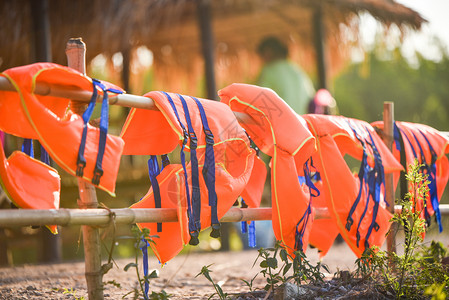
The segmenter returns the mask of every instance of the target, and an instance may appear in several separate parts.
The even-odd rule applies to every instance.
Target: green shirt
[[[270,88],[276,92],[293,110],[299,114],[303,114],[307,113],[307,108],[309,101],[313,98],[315,91],[312,82],[305,72],[292,63],[286,60],[277,60],[267,64],[262,69],[257,84],[261,86]]]

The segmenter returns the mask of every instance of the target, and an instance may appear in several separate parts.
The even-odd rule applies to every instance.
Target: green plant
[[[66,295],[70,295],[74,297],[75,299],[76,300],[85,300],[87,299],[83,296],[79,297],[76,295],[76,291],[72,288],[69,289],[65,288],[64,288],[63,294]]]
[[[299,285],[306,281],[310,283],[319,283],[323,282],[324,274],[320,271],[321,267],[329,273],[327,266],[320,263],[314,266],[308,261],[303,251],[294,251],[291,255],[286,249],[282,247],[280,242],[278,241],[273,248],[262,248],[258,250],[259,252],[253,267],[260,258],[259,266],[262,268],[261,272],[266,279],[267,283],[264,288],[267,291],[274,291],[276,287],[290,281],[293,281]],[[280,267],[278,261],[278,253],[281,263]],[[289,273],[290,269],[293,272]]]
[[[437,299],[446,295],[446,290],[449,286],[448,276],[441,263],[441,259],[446,255],[447,251],[440,242],[432,242],[428,248],[421,245],[426,228],[426,223],[421,217],[423,211],[427,207],[419,207],[416,203],[424,203],[428,193],[428,186],[427,175],[420,172],[421,165],[416,161],[410,166],[406,177],[411,191],[401,201],[402,209],[400,213],[395,213],[391,221],[400,224],[404,231],[404,254],[400,255],[379,250],[374,247],[366,250],[362,257],[356,261],[357,265],[356,275],[365,279],[376,285],[381,285],[385,290],[393,293],[397,299],[422,299],[425,295],[432,295],[432,299]]]
[[[135,258],[134,262],[128,263],[124,268],[125,273],[131,268],[135,268],[137,279],[138,287],[124,295],[122,298],[124,298],[133,292],[136,300],[141,293],[145,299],[167,299],[171,296],[164,291],[158,293],[153,291],[148,298],[145,291],[144,284],[149,284],[150,280],[158,277],[158,273],[155,269],[149,274],[142,277],[139,271],[138,263],[138,259],[139,255],[141,249],[146,249],[149,244],[155,244],[154,238],[159,237],[154,235],[152,236],[149,235],[149,229],[145,228],[141,230],[135,225],[132,229],[133,236],[135,243],[134,242],[135,254]]]
[[[214,295],[218,295],[221,300],[225,300],[228,299],[228,294],[223,292],[222,288],[217,284],[215,283],[210,275],[210,274],[212,271],[208,268],[212,265],[207,265],[209,266],[203,266],[200,273],[198,273],[195,277],[202,275],[210,282],[211,282],[213,286],[216,291],[215,293],[211,295],[208,299],[211,299]]]

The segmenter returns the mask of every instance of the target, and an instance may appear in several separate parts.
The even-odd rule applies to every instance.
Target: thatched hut
[[[87,58],[88,62],[101,53],[109,60],[115,53],[122,52],[124,64],[135,57],[135,50],[144,45],[153,52],[155,80],[160,88],[187,93],[197,92],[199,79],[204,75],[204,65],[209,68],[208,78],[215,75],[220,85],[233,81],[247,81],[254,77],[260,66],[254,51],[258,42],[265,36],[274,35],[286,41],[293,50],[293,58],[302,64],[308,71],[314,71],[318,63],[319,69],[315,74],[323,85],[326,78],[326,60],[329,64],[328,70],[337,68],[346,54],[347,45],[354,42],[354,38],[348,38],[348,31],[356,38],[360,13],[368,13],[387,26],[394,24],[401,28],[419,29],[425,20],[416,12],[391,0],[220,0],[129,0],[125,1],[109,0],[80,0],[76,1],[60,0],[20,0],[10,1],[2,0],[0,4],[0,70],[35,61],[35,39],[43,40],[42,34],[48,33],[52,61],[65,65],[64,45],[70,37],[82,37],[88,47]]]

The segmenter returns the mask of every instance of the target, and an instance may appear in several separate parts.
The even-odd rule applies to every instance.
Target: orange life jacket
[[[253,124],[246,122],[241,124],[261,151],[272,157],[271,166],[272,221],[275,237],[282,242],[289,252],[300,249],[305,251],[308,241],[308,235],[313,219],[313,213],[310,204],[310,194],[309,187],[299,182],[298,177],[304,166],[315,149],[315,139],[308,130],[303,119],[298,115],[271,89],[245,84],[233,84],[217,92],[222,102],[228,105],[235,112],[245,113],[255,120]]]
[[[415,199],[417,207],[421,212],[421,217],[426,220],[428,226],[431,222],[431,216],[434,215],[440,232],[443,230],[439,208],[439,202],[449,178],[449,174],[447,171],[449,167],[449,163],[445,154],[449,152],[449,138],[437,130],[429,126],[415,123],[395,121],[393,153],[397,160],[404,164],[403,166],[408,170],[410,165],[417,159],[419,163],[423,165],[420,169],[423,173],[428,175],[429,187],[428,197],[425,199]],[[403,198],[405,193],[412,187],[405,186],[405,176],[401,181],[401,193]],[[383,129],[383,122],[376,122],[372,125]],[[395,182],[399,181],[399,173],[395,177]],[[425,204],[426,209],[423,209]]]
[[[60,178],[56,170],[44,163],[35,159],[20,151],[14,151],[12,155],[7,159],[3,150],[3,146],[0,140],[0,172],[1,184],[8,197],[17,207],[29,209],[59,209]],[[52,233],[57,234],[57,226],[53,225],[49,225],[48,227]]]
[[[165,263],[179,253],[185,244],[198,244],[198,232],[212,225],[211,237],[219,237],[219,220],[230,208],[248,184],[253,167],[255,152],[250,146],[249,140],[230,109],[225,105],[219,102],[162,92],[149,92],[145,96],[153,99],[159,111],[132,109],[123,128],[121,135],[125,141],[124,154],[141,155],[153,155],[148,163],[152,185],[148,192],[133,208],[177,208],[178,222],[161,224],[147,223],[136,224],[141,228],[150,228],[150,234],[159,235],[151,247],[161,263]],[[166,157],[162,158],[163,166],[161,171],[158,162],[154,155],[161,155],[172,152],[179,144],[181,148],[181,164],[169,164]],[[185,163],[184,150],[190,151],[190,163]],[[256,173],[253,182],[261,182]],[[257,206],[257,199],[253,198],[251,203]]]
[[[364,250],[372,245],[381,246],[390,227],[389,219],[393,216],[388,212],[384,199],[384,173],[399,171],[401,167],[370,125],[363,121],[337,116],[313,115],[304,115],[310,130],[317,139],[318,152],[311,156],[320,175],[321,180],[320,187],[322,187],[321,194],[325,198],[329,212],[334,223],[342,236],[356,255],[360,257]],[[334,231],[321,235],[331,223],[325,220],[313,224],[311,242],[322,251],[322,256],[328,251],[336,235]],[[358,175],[353,175],[344,159],[345,153],[362,161]]]
[[[38,63],[30,65],[14,68],[5,71],[0,75],[8,78],[17,92],[0,91],[0,129],[8,133],[27,138],[38,139],[55,162],[70,174],[79,176],[114,196],[116,178],[124,143],[120,138],[107,134],[108,103],[107,96],[108,92],[119,93],[120,89],[110,84],[94,80],[72,69],[51,63]],[[94,101],[89,105],[88,112],[82,117],[67,110],[68,99],[38,95],[33,92],[38,83],[61,86],[68,89],[76,88],[97,93],[103,94],[102,120],[99,129],[88,124],[89,112],[93,109]]]

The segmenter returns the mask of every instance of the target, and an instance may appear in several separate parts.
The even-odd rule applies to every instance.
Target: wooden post
[[[325,53],[325,30],[323,20],[323,14],[322,10],[321,5],[318,4],[315,9],[313,13],[313,25],[314,39],[316,54],[316,59],[318,75],[318,88],[327,89],[328,84],[327,83],[327,63]]]
[[[394,129],[394,102],[384,102],[384,108],[383,117],[384,127],[383,140],[386,145],[391,152],[392,150],[394,135],[393,131]],[[394,214],[395,197],[394,190],[393,178],[393,174],[389,173],[390,174],[385,174],[385,190],[386,192],[385,199],[389,205],[389,211]],[[396,246],[395,235],[397,231],[397,227],[396,223],[392,223],[390,232],[387,237],[387,250],[390,252],[396,252]]]
[[[216,86],[214,68],[214,43],[212,27],[211,16],[211,7],[210,0],[200,0],[197,7],[202,49],[202,53],[205,61],[205,74],[206,84],[207,98],[212,100],[216,100],[217,98]]]
[[[103,294],[102,274],[101,267],[101,250],[100,237],[98,228],[91,226],[82,226],[85,263],[85,274],[88,292],[88,298],[92,300],[100,300],[104,299]],[[86,48],[84,42],[80,38],[69,40],[66,47],[66,53],[68,62],[68,66],[80,72],[85,73],[85,58]],[[97,208],[98,205],[95,188],[92,184],[86,182],[79,177],[78,183],[80,199],[78,205],[81,209]],[[86,104],[74,101],[71,101],[71,107],[72,111],[78,114],[82,114],[86,108]]]

